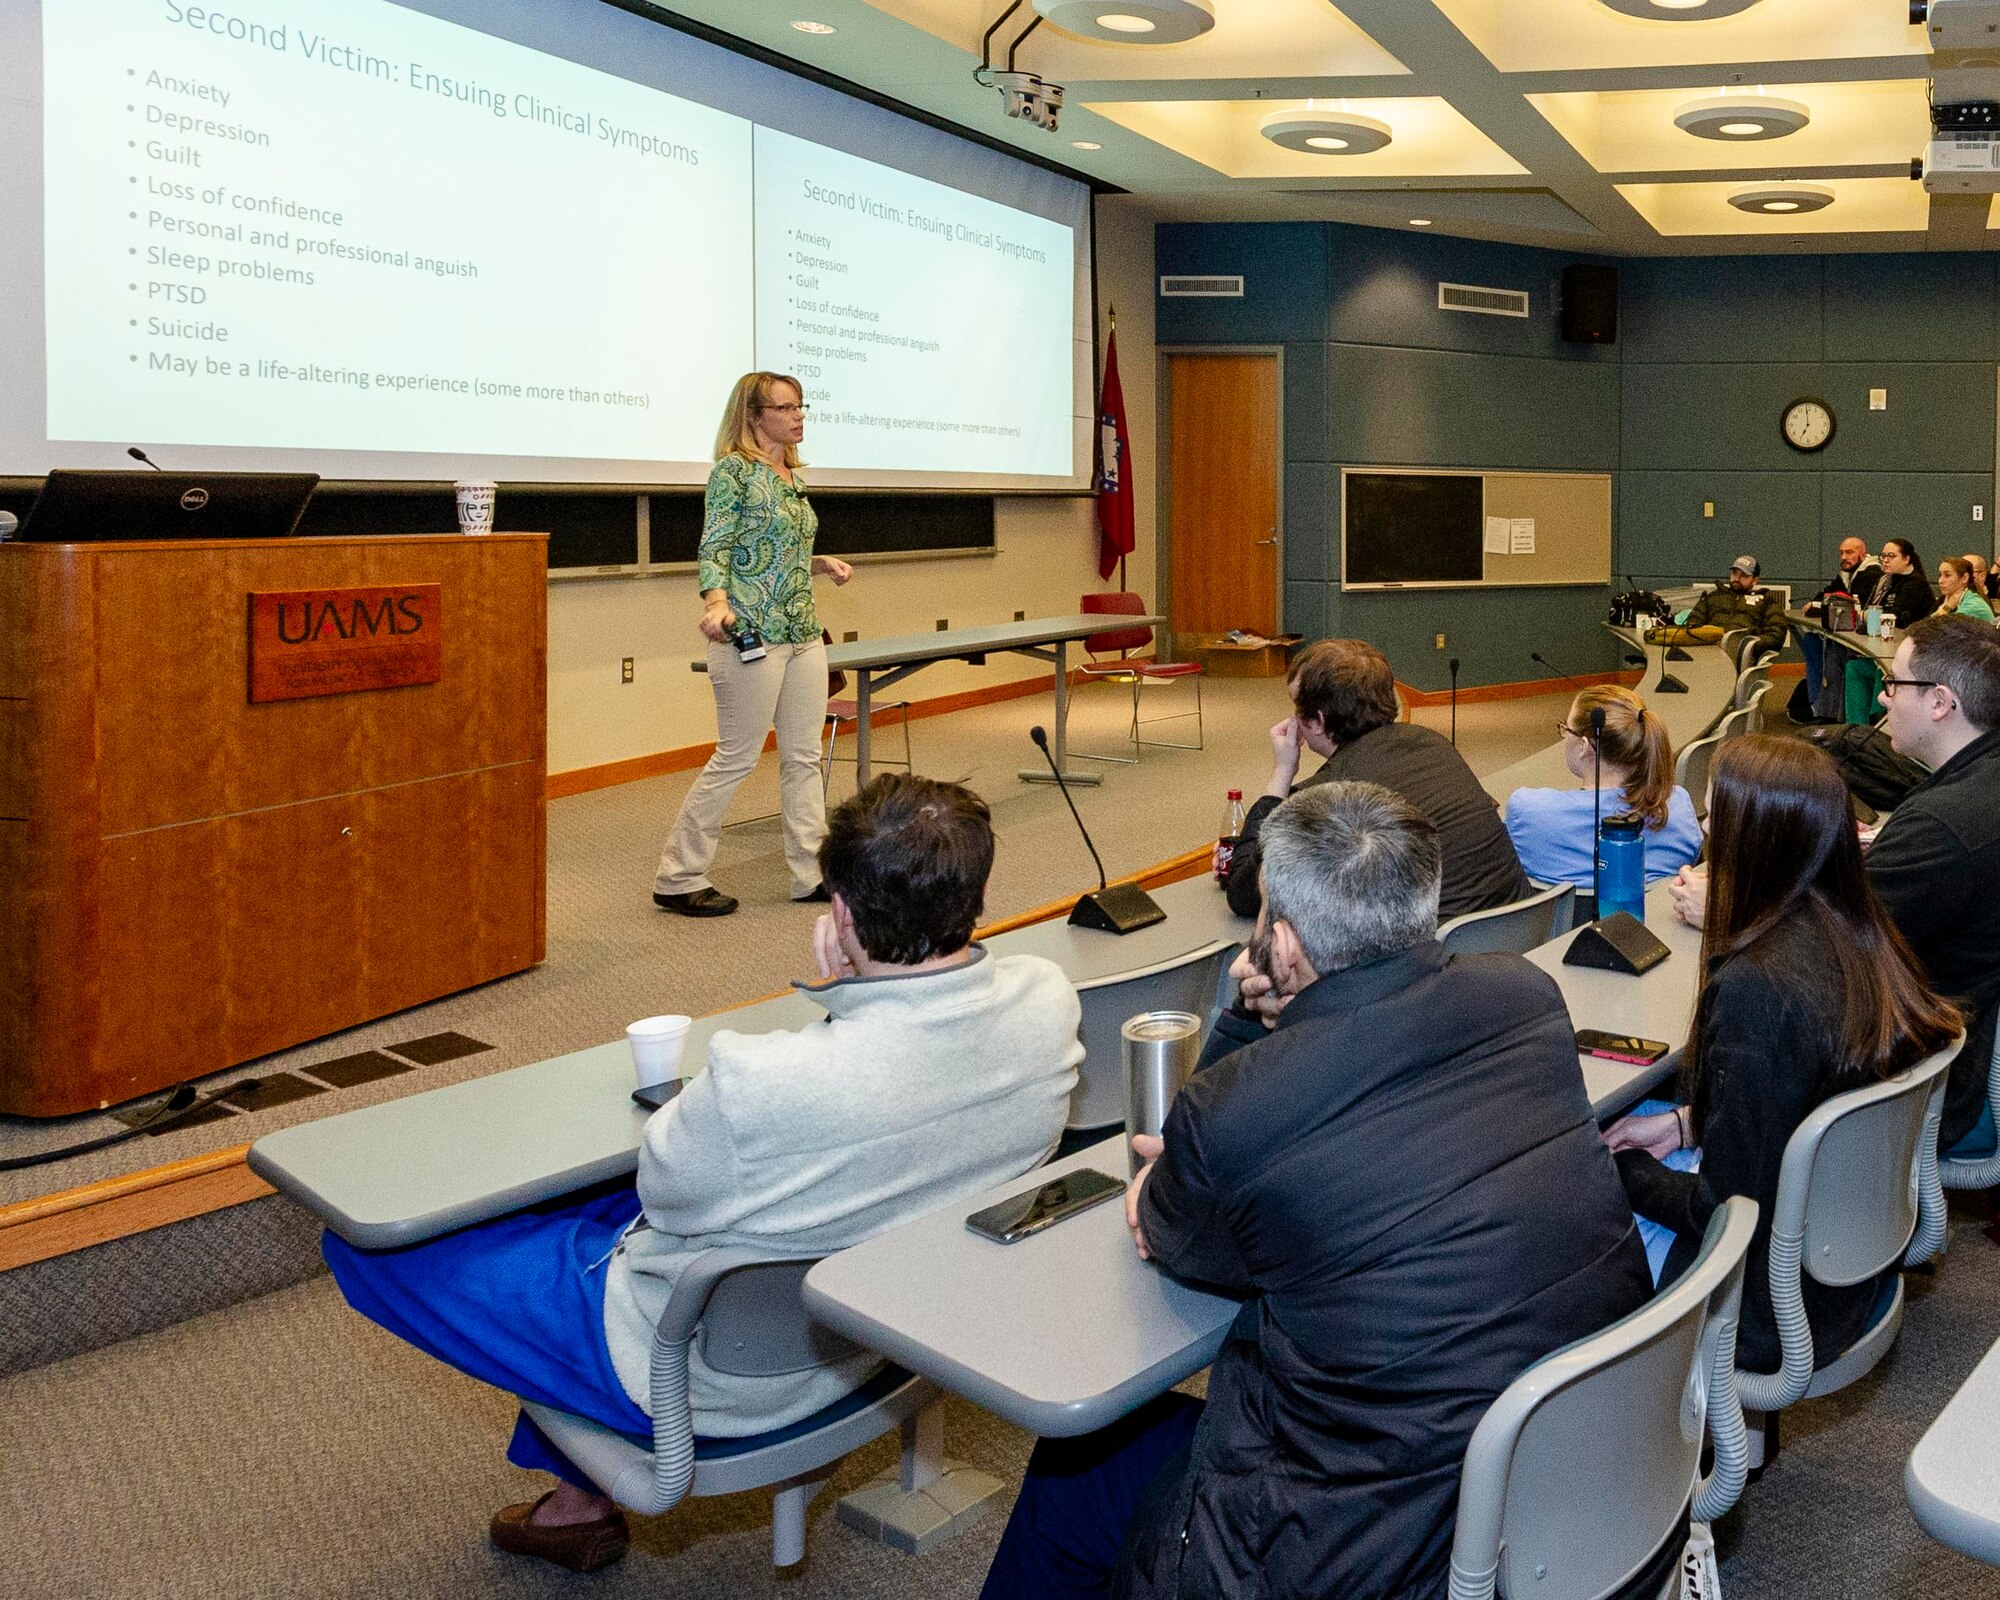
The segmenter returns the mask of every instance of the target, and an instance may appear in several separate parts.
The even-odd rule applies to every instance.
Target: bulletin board
[[[1611,579],[1612,480],[1609,474],[1344,467],[1341,488],[1342,584],[1347,589],[1604,585]]]

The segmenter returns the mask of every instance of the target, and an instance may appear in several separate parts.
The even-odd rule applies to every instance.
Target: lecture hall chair
[[[1201,695],[1202,665],[1192,662],[1164,663],[1131,657],[1131,652],[1152,646],[1155,636],[1153,626],[1141,625],[1086,635],[1082,646],[1094,659],[1115,651],[1111,660],[1091,659],[1078,668],[1079,688],[1091,682],[1130,684],[1131,713],[1127,736],[1132,752],[1129,756],[1087,752],[1070,746],[1070,755],[1101,761],[1136,765],[1142,745],[1175,749],[1203,749],[1205,737]],[[1168,683],[1184,680],[1192,682],[1195,701],[1193,711],[1141,718],[1141,694],[1146,683]],[[1083,615],[1143,616],[1147,610],[1140,594],[1128,592],[1082,594],[1078,609]],[[1140,731],[1144,724],[1180,720],[1192,715],[1197,723],[1197,737],[1193,743],[1143,738]]]

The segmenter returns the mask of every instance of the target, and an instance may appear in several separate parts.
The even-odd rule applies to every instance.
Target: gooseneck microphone
[[[1601,861],[1601,744],[1605,723],[1605,709],[1600,706],[1590,710],[1590,721],[1593,762],[1592,910],[1594,919],[1601,915],[1598,908]]]
[[[1582,681],[1571,675],[1563,672],[1559,669],[1538,651],[1530,651],[1529,658],[1579,690],[1587,686]]]
[[[127,449],[127,455],[157,471],[164,471],[143,450],[135,446]]]
[[[1103,864],[1050,750],[1046,729],[1039,725],[1030,728],[1030,738],[1043,753],[1099,874],[1099,890],[1079,896],[1068,919],[1070,924],[1123,935],[1165,920],[1165,912],[1138,884],[1109,885]]]

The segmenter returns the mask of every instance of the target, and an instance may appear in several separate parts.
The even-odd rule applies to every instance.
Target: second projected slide
[[[1075,239],[1067,226],[759,126],[755,136],[758,365],[799,375],[812,406],[804,454],[813,466],[1062,476],[1071,472],[1073,443],[1072,338]]]
[[[60,439],[682,462],[707,460],[720,404],[752,349],[750,128],[743,120],[389,4],[327,0],[198,7],[175,0],[92,0],[44,6],[48,435]]]

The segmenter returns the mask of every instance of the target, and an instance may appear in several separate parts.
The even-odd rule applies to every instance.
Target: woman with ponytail
[[[1633,691],[1616,685],[1587,688],[1577,695],[1560,727],[1567,769],[1582,782],[1581,789],[1517,789],[1508,799],[1505,823],[1527,875],[1542,883],[1570,883],[1588,889],[1593,881],[1593,817],[1634,813],[1642,819],[1646,880],[1649,886],[1700,858],[1702,833],[1690,796],[1673,783],[1672,751],[1664,724]],[[1593,730],[1593,713],[1602,712],[1601,734]],[[1593,781],[1602,793],[1592,795]]]

